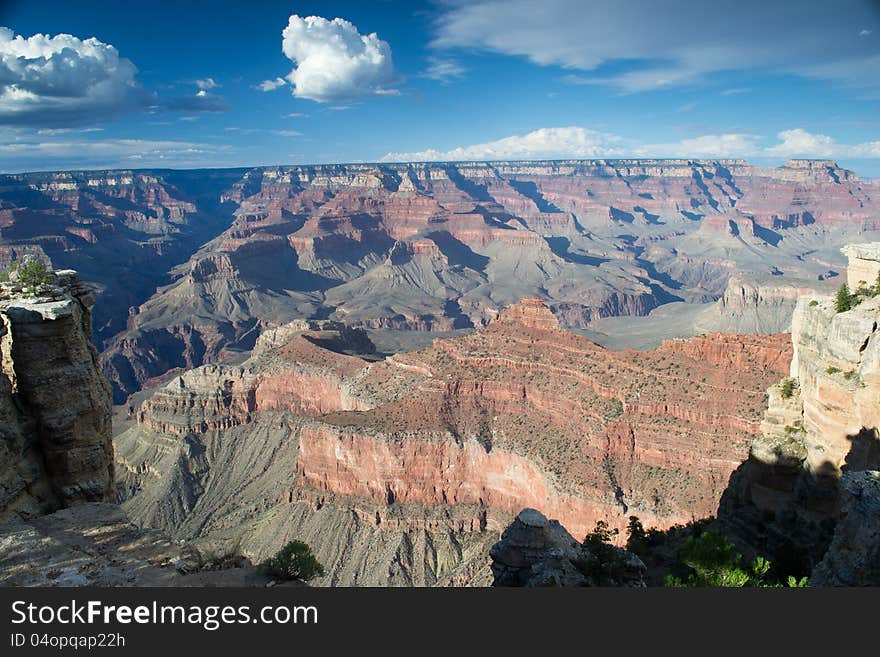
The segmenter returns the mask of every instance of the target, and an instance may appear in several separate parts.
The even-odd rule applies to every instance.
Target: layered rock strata
[[[181,265],[168,272],[167,285],[132,307],[126,328],[107,341],[102,363],[119,401],[162,376],[205,363],[222,362],[252,347],[259,332],[302,317],[330,319],[373,330],[446,332],[484,327],[504,307],[528,297],[540,297],[567,328],[587,329],[611,316],[644,316],[668,302],[721,303],[682,334],[708,331],[773,333],[787,330],[797,291],[832,286],[844,263],[837,248],[856,236],[879,235],[877,187],[830,162],[795,160],[773,169],[754,167],[740,161],[666,160],[579,160],[558,162],[364,164],[258,168],[240,172],[236,181],[214,176],[222,208],[234,208],[234,218]],[[194,182],[180,176],[173,180],[182,193]]]
[[[436,339],[432,348],[373,362],[323,349],[317,332],[277,331],[242,366],[206,366],[177,377],[142,404],[136,426],[116,439],[126,507],[138,521],[165,529],[182,538],[237,542],[252,559],[267,556],[284,534],[308,538],[329,568],[326,583],[359,583],[365,546],[381,538],[405,551],[406,572],[372,582],[431,583],[465,581],[498,532],[526,506],[554,516],[574,535],[585,535],[600,518],[622,529],[629,514],[641,515],[647,524],[665,527],[712,513],[731,471],[740,463],[759,428],[764,386],[779,376],[790,359],[787,336],[714,336],[670,342],[651,352],[611,352],[564,330],[543,302],[533,298],[505,310],[488,327],[462,338]],[[409,548],[414,530],[436,550],[427,564]],[[320,523],[340,516],[357,517],[356,528],[345,522],[350,538],[340,541],[339,528]]]

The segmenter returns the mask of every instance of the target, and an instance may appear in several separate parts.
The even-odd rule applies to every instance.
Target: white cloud
[[[442,151],[434,149],[405,153],[388,153],[381,159],[385,161],[432,161],[465,160],[532,159],[544,159],[564,157],[591,158],[616,157],[623,153],[624,140],[617,136],[580,127],[561,127],[557,128],[542,128],[520,136],[512,136],[494,141]]]
[[[871,2],[863,0],[838,0],[831,2],[768,2],[764,0],[716,0],[710,3],[696,3],[691,0],[628,0],[624,2],[599,3],[580,0],[542,0],[539,8],[533,0],[445,0],[435,26],[434,48],[476,50],[524,57],[536,64],[590,72],[588,76],[569,77],[570,82],[613,84],[627,93],[693,83],[723,71],[757,69],[831,79],[852,84],[877,85],[880,80],[868,62],[879,53],[877,44],[867,48],[866,39],[853,39],[853,34],[876,18]]]
[[[265,80],[256,87],[263,92],[267,92],[275,90],[285,85],[286,84],[286,80],[280,77],[277,77],[273,80]]]
[[[451,59],[442,59],[435,57],[428,58],[428,67],[422,75],[427,78],[446,83],[461,78],[467,70],[455,60]]]
[[[115,48],[94,38],[83,40],[68,34],[53,36],[38,34],[25,38],[4,27],[0,27],[0,123],[26,125],[58,126],[83,124],[146,104],[147,96],[135,79],[137,68],[127,59],[121,58]]]
[[[387,153],[381,161],[438,161],[585,158],[659,158],[712,159],[777,158],[801,157],[816,158],[880,158],[880,141],[849,145],[838,144],[828,136],[809,133],[802,129],[787,130],[778,134],[779,143],[768,147],[763,145],[761,136],[742,133],[727,133],[703,135],[669,143],[643,143],[617,135],[574,126],[570,127],[544,128],[519,136],[512,136],[489,142],[443,150],[429,148],[421,151]]]
[[[346,100],[373,95],[384,95],[396,93],[391,87],[398,83],[399,77],[395,70],[390,45],[375,34],[361,35],[355,25],[341,18],[330,20],[316,16],[302,17],[291,14],[287,27],[283,30],[282,51],[296,65],[286,78],[294,87],[293,94],[298,97],[323,102]]]
[[[213,78],[209,77],[208,78],[195,80],[195,83],[200,90],[209,90],[220,86]]]
[[[869,142],[853,145],[839,144],[830,136],[810,133],[803,129],[799,128],[780,132],[777,136],[781,143],[766,149],[765,153],[770,156],[787,157],[839,158],[880,158],[880,141]]]
[[[726,133],[715,135],[705,135],[684,139],[678,142],[667,144],[651,144],[639,146],[633,151],[636,156],[645,157],[707,158],[733,159],[757,156],[761,152],[758,143],[760,138],[754,135],[735,133]]]
[[[824,158],[832,157],[834,153],[834,142],[832,138],[824,135],[814,135],[802,129],[799,128],[780,132],[777,136],[781,141],[781,143],[767,149],[767,154],[783,157],[789,157],[797,155],[807,155]]]
[[[292,130],[273,130],[272,133],[279,136],[286,137],[297,137],[302,135],[302,133],[298,131]]]

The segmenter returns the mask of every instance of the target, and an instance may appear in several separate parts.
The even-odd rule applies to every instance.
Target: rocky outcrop
[[[822,560],[813,571],[810,581],[812,586],[880,586],[880,471],[862,471],[845,474],[841,480],[843,499],[834,537]]]
[[[51,282],[26,295],[18,283],[0,283],[0,413],[4,420],[0,426],[2,457],[0,517],[31,516],[78,503],[113,500],[114,473],[112,453],[110,390],[99,371],[97,353],[89,341],[91,333],[91,311],[95,296],[78,279],[75,272],[61,271],[50,275]]]
[[[0,283],[0,586],[148,586],[265,585],[271,579],[240,556],[223,563],[210,562],[192,546],[171,542],[161,531],[138,529],[116,503],[112,438],[110,387],[100,372],[97,353],[89,341],[94,293],[80,282],[75,271],[50,271],[38,287],[24,287],[13,272],[11,282]]]
[[[29,520],[16,520],[0,525],[0,586],[57,587],[95,586],[100,587],[134,586],[143,587],[176,586],[264,586],[272,580],[245,561],[235,566],[221,568],[206,561],[202,555],[190,546],[173,543],[158,531],[144,530],[133,525],[119,506],[105,503],[88,503]]]
[[[876,283],[880,274],[880,242],[848,245],[842,250],[849,260],[847,270],[847,283],[853,291],[863,286],[870,287]]]
[[[753,442],[748,460],[735,472],[719,509],[719,518],[749,551],[791,559],[794,552],[802,575],[816,569],[816,584],[857,583],[857,577],[845,573],[867,567],[851,563],[860,553],[867,561],[877,556],[870,522],[862,518],[865,533],[856,536],[852,522],[877,502],[870,497],[878,491],[869,472],[880,467],[880,345],[880,298],[862,294],[856,306],[847,312],[837,312],[833,298],[809,295],[799,298],[792,322],[793,355],[789,377],[771,387],[761,435]],[[862,276],[862,265],[856,257],[854,276]],[[864,253],[857,245],[844,250],[851,254]],[[848,549],[842,546],[851,539],[855,540]]]
[[[592,556],[588,548],[577,541],[556,520],[549,520],[542,514],[534,509],[527,508],[520,512],[512,524],[503,532],[499,541],[490,550],[491,566],[494,586],[532,587],[541,586],[609,586],[644,587],[646,567],[637,556],[621,548],[612,548],[621,565],[614,581],[597,581],[586,566]]]

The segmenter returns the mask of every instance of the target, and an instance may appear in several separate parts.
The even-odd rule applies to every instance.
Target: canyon
[[[179,372],[204,364],[240,361],[261,332],[296,319],[329,319],[367,329],[388,352],[414,342],[402,333],[426,335],[421,347],[435,334],[471,331],[487,324],[506,306],[532,296],[546,302],[563,326],[609,344],[649,349],[667,338],[710,332],[786,332],[797,294],[808,290],[827,291],[837,285],[845,264],[839,247],[880,237],[878,186],[829,161],[793,160],[780,167],[762,168],[737,160],[574,160],[543,162],[480,162],[318,165],[199,171],[105,171],[0,175],[0,268],[29,254],[59,268],[74,268],[98,291],[95,342],[116,403]],[[670,320],[651,321],[670,307]],[[645,335],[628,340],[631,330]]]
[[[577,160],[573,161],[316,165],[200,171],[119,171],[0,175],[0,270],[30,257],[51,265],[48,283],[26,292],[15,276],[0,285],[0,523],[0,582],[202,585],[216,581],[204,568],[207,553],[229,561],[228,583],[265,584],[255,567],[293,538],[307,542],[327,569],[318,585],[487,585],[494,580],[538,585],[557,566],[567,582],[584,582],[571,568],[582,548],[577,542],[601,520],[622,531],[632,514],[657,531],[713,516],[746,555],[793,556],[818,585],[874,581],[878,453],[877,298],[869,289],[880,271],[880,187],[828,161],[793,160],[773,169],[731,160]],[[857,292],[858,305],[841,313],[829,293],[845,281]],[[44,551],[46,567],[35,571],[25,554]],[[520,549],[533,549],[529,573],[519,569]],[[117,547],[132,557],[124,563],[112,560]]]
[[[791,353],[787,335],[710,335],[664,342],[656,351],[610,351],[562,328],[557,318],[540,299],[527,299],[504,310],[486,326],[467,336],[435,340],[429,349],[402,353],[375,362],[324,348],[321,343],[346,346],[333,324],[299,322],[262,336],[250,357],[240,365],[206,365],[175,377],[141,404],[134,425],[115,439],[125,510],[138,522],[210,550],[233,549],[255,561],[265,559],[293,536],[307,541],[328,569],[322,584],[485,584],[487,548],[523,508],[532,507],[558,520],[572,534],[584,536],[600,519],[621,530],[632,513],[661,528],[713,514],[731,473],[746,456],[764,409],[764,388],[787,371]]]

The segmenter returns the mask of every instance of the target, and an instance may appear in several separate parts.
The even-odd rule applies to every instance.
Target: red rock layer
[[[299,337],[258,354],[241,368],[202,368],[186,374],[143,405],[141,424],[164,433],[198,432],[251,422],[262,413],[284,411],[300,419],[299,456],[290,483],[335,495],[366,498],[378,503],[470,504],[511,514],[528,505],[557,518],[576,534],[585,532],[600,518],[622,528],[629,514],[639,515],[647,524],[663,527],[712,514],[732,472],[747,455],[750,442],[759,429],[766,387],[780,376],[781,363],[791,358],[786,336],[711,336],[667,343],[655,351],[607,351],[584,338],[561,330],[549,310],[540,302],[529,300],[503,311],[488,327],[462,338],[435,340],[432,349],[399,355],[373,364],[326,351]]]

